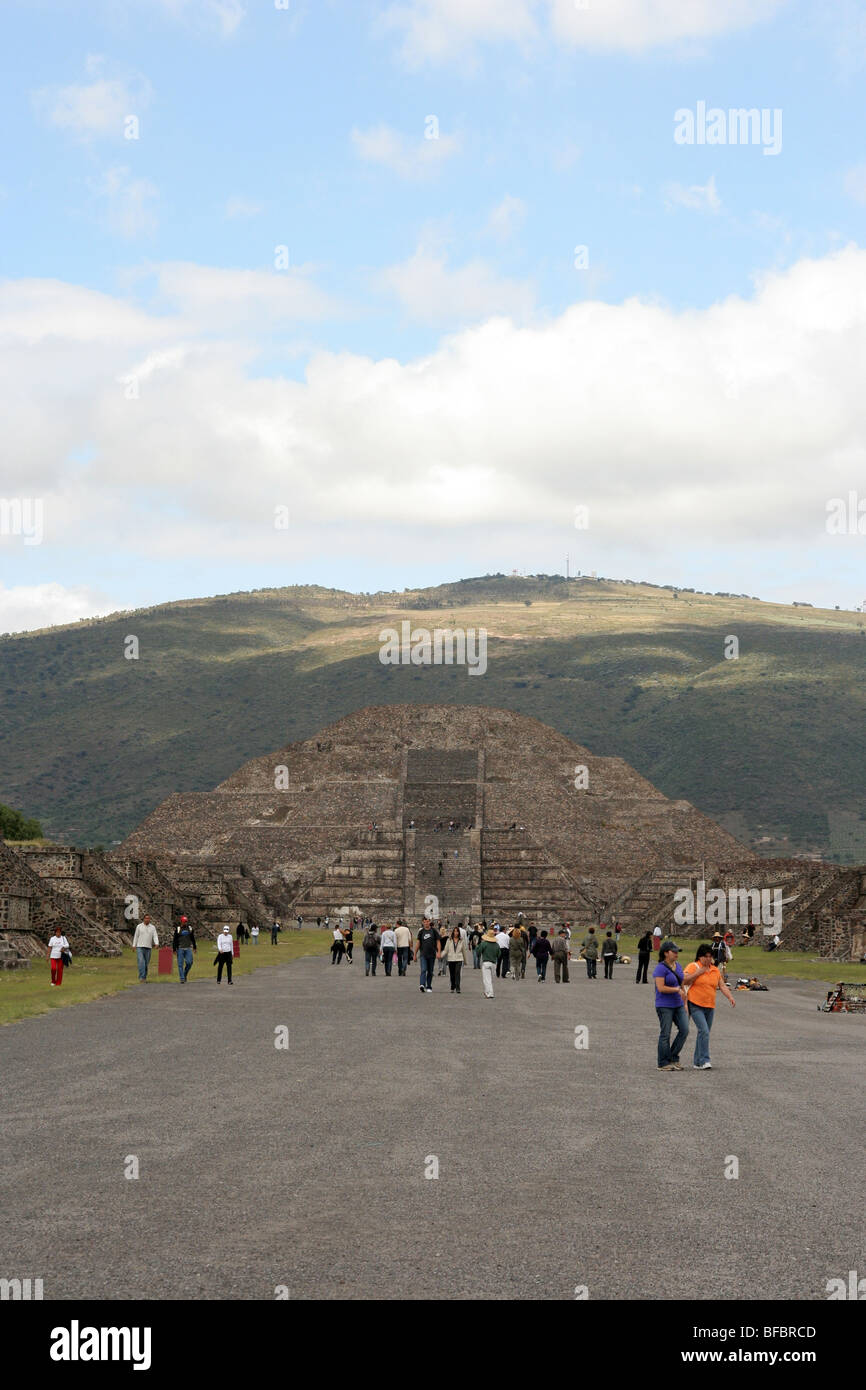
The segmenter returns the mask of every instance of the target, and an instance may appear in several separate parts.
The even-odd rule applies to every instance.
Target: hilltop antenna
[[[569,575],[570,557],[568,554],[566,557],[566,580],[568,580],[570,576]]]

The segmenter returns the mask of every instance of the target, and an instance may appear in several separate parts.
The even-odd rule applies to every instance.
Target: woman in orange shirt
[[[684,983],[689,1014],[695,1023],[696,1037],[693,1064],[694,1069],[711,1069],[709,1046],[710,1031],[714,1017],[717,989],[721,991],[735,1008],[735,1000],[713,959],[712,946],[704,943],[698,947],[695,961],[688,965],[684,973]]]

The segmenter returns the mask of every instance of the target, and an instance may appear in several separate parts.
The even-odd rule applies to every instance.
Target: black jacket
[[[194,931],[191,925],[187,923],[186,927],[182,928],[179,925],[175,927],[172,944],[172,950],[177,951],[179,947],[190,947],[194,950],[197,949]]]

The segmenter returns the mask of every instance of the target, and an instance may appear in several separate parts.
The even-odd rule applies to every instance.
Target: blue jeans
[[[657,1007],[656,1011],[659,1019],[660,1029],[658,1044],[658,1066],[661,1067],[677,1061],[689,1031],[689,1019],[685,1005],[681,1004],[676,1007]],[[671,1030],[675,1023],[677,1032],[672,1045],[670,1040]]]
[[[481,950],[480,945],[473,949],[473,969],[481,969]]]
[[[375,975],[379,955],[378,948],[371,950],[365,949],[365,974],[369,975],[372,969],[372,974]]]
[[[710,1061],[709,1042],[711,1029],[716,1008],[707,1008],[693,1004],[689,1006],[690,1015],[695,1024],[696,1034],[694,1056],[694,1063],[699,1066]]]
[[[419,956],[420,968],[420,987],[427,989],[432,988],[432,982],[436,957],[434,956],[426,956],[422,954]]]
[[[193,951],[191,947],[179,947],[177,951],[177,956],[178,974],[181,982],[185,982],[187,975],[193,964]]]
[[[548,958],[546,957],[542,959],[538,958],[536,960],[537,975],[539,979],[544,980],[546,979],[546,973],[548,962]]]
[[[136,948],[137,954],[139,981],[146,980],[148,970],[150,961],[152,948],[140,946]]]

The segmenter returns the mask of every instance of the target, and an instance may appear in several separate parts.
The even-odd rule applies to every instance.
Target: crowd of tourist
[[[552,964],[554,984],[570,984],[570,966],[576,945],[569,922],[552,931],[525,924],[521,918],[509,928],[498,922],[443,922],[425,917],[415,936],[403,920],[379,927],[370,917],[323,923],[332,934],[331,965],[353,964],[356,932],[360,938],[365,976],[375,977],[380,963],[386,976],[406,977],[410,964],[419,965],[419,992],[432,994],[434,977],[448,975],[451,994],[462,994],[464,967],[479,970],[484,998],[495,998],[494,980],[523,982],[531,959],[538,984],[547,983],[548,967]],[[699,944],[694,961],[683,970],[679,963],[679,948],[672,940],[662,941],[659,926],[638,938],[635,984],[647,984],[651,956],[658,958],[651,977],[658,1023],[657,1066],[662,1071],[682,1071],[680,1056],[693,1022],[696,1034],[693,1068],[711,1070],[709,1044],[717,993],[721,992],[735,1008],[735,1000],[726,982],[726,964],[732,957],[732,934],[715,933],[712,942]],[[631,963],[620,951],[621,923],[588,927],[577,949],[589,981],[596,981],[599,957],[604,967],[604,980],[612,980],[615,962]],[[174,929],[172,944],[181,984],[187,983],[197,949],[193,926],[183,915]],[[158,932],[147,912],[135,928],[132,944],[136,952],[139,982],[146,983],[152,950],[159,946]],[[71,964],[70,945],[61,931],[55,930],[47,945],[52,988],[62,985],[64,966]],[[218,985],[224,976],[232,985],[232,963],[237,948],[227,923],[217,936],[215,962]],[[238,945],[247,940],[258,946],[259,928],[239,922],[236,928]],[[271,942],[275,945],[282,925],[275,919],[271,927]]]
[[[537,983],[544,984],[552,961],[554,983],[569,983],[573,948],[571,924],[563,924],[555,933],[519,922],[508,928],[499,923],[453,924],[424,918],[416,936],[401,919],[380,928],[371,918],[332,927],[331,964],[352,963],[355,932],[361,933],[365,975],[375,977],[380,963],[385,976],[391,977],[396,963],[398,977],[406,976],[410,962],[419,964],[419,992],[432,994],[434,977],[449,974],[451,993],[461,994],[464,966],[480,971],[484,997],[495,998],[494,980],[524,981],[530,958],[534,963]],[[684,972],[678,962],[679,948],[673,941],[662,941],[659,930],[644,932],[637,942],[636,984],[647,983],[651,955],[658,957],[652,976],[659,1029],[656,1066],[663,1071],[683,1071],[679,1058],[693,1021],[696,1032],[693,1068],[711,1070],[709,1043],[717,992],[721,992],[734,1007],[735,1001],[726,981],[726,963],[731,957],[730,945],[717,931],[711,943],[702,943]],[[605,980],[612,980],[614,964],[623,958],[620,952],[621,923],[588,928],[578,948],[589,980],[596,981],[598,960],[602,960]]]

